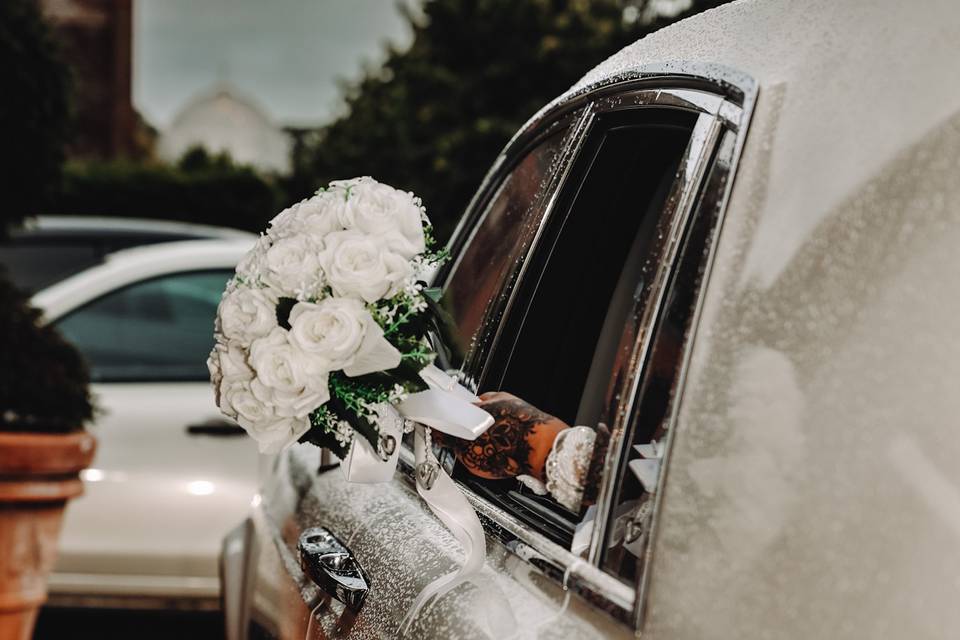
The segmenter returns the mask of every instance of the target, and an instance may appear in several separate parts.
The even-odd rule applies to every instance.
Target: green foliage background
[[[50,205],[53,194],[58,186],[69,129],[70,93],[71,83],[69,71],[60,59],[58,47],[41,15],[36,0],[3,0],[0,4],[0,85],[3,89],[0,99],[0,177],[3,203],[0,207],[0,238],[4,237],[9,228],[27,216],[37,214]]]
[[[651,10],[665,0],[426,0],[415,13],[398,5],[413,29],[413,43],[406,49],[388,48],[384,64],[369,68],[358,81],[343,83],[344,114],[327,126],[298,138],[293,151],[293,175],[268,176],[230,162],[227,157],[187,157],[177,166],[141,162],[119,161],[67,165],[62,187],[45,211],[53,213],[165,218],[259,230],[281,209],[309,195],[332,180],[367,175],[422,197],[441,241],[446,240],[493,160],[515,131],[542,106],[569,87],[591,68],[623,47],[666,24],[720,4],[727,0],[687,0],[689,7],[677,16],[659,17]]]
[[[390,50],[383,68],[370,69],[360,81],[345,86],[346,114],[320,132],[296,162],[297,170],[290,184],[290,197],[299,199],[332,179],[368,175],[421,196],[442,240],[448,236],[495,157],[516,130],[543,105],[569,87],[588,70],[628,44],[667,23],[720,4],[724,0],[695,0],[691,7],[676,17],[646,19],[650,2],[614,0],[426,0],[420,17],[408,16],[414,26],[414,40],[408,51]],[[638,20],[626,21],[624,10],[629,4]]]
[[[285,198],[275,183],[249,167],[235,165],[226,154],[210,155],[199,147],[187,152],[177,165],[170,165],[122,160],[68,164],[64,173],[62,187],[54,199],[53,211],[81,215],[120,215],[132,217],[167,219],[240,228],[258,232],[264,229],[268,220],[284,205]]]

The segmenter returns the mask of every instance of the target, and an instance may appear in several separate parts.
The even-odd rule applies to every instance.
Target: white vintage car
[[[232,276],[236,263],[253,244],[253,236],[241,234],[236,237],[159,243],[111,252],[96,264],[39,291],[31,300],[89,362],[92,392],[99,410],[90,429],[100,443],[93,466],[82,473],[86,494],[71,502],[66,512],[57,564],[49,582],[50,604],[76,606],[217,608],[219,603],[218,554],[222,534],[246,514],[257,495],[259,459],[257,448],[238,425],[222,417],[214,403],[205,363],[212,341],[213,320],[226,281]],[[158,230],[138,224],[130,228],[140,242]],[[84,238],[72,237],[73,245],[88,243],[95,229],[83,226]]]
[[[568,510],[513,481],[480,481],[452,459],[452,474],[480,515],[487,534],[487,563],[480,575],[421,610],[407,636],[417,638],[800,638],[952,638],[960,634],[960,250],[960,5],[950,0],[909,3],[887,0],[761,0],[734,2],[664,29],[615,54],[534,117],[511,141],[486,177],[450,246],[455,258],[438,279],[456,327],[443,342],[441,362],[474,391],[505,390],[565,421],[597,430],[590,484],[580,510]],[[281,456],[254,516],[225,540],[223,573],[228,635],[232,638],[394,637],[422,587],[463,563],[461,547],[418,498],[407,447],[393,482],[381,485],[348,484],[311,445],[298,445]],[[336,536],[346,549],[326,558],[313,555],[310,535],[319,526]],[[368,589],[359,583],[326,592],[344,567],[363,567]]]

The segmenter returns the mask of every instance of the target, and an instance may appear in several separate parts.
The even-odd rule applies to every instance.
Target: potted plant
[[[88,375],[80,354],[51,327],[41,324],[39,311],[29,305],[27,297],[10,284],[0,271],[0,639],[30,638],[39,606],[46,600],[46,581],[56,557],[58,537],[64,509],[68,500],[83,493],[79,472],[90,464],[95,450],[95,439],[82,428],[93,412],[88,391]]]

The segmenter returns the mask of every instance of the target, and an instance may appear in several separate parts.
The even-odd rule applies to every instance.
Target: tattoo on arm
[[[551,420],[551,416],[538,410],[527,403],[511,398],[487,403],[482,407],[494,417],[495,423],[488,431],[472,442],[459,441],[456,448],[462,462],[475,475],[496,479],[513,477],[520,474],[530,474],[531,470],[529,461],[531,450],[528,438],[536,426]]]

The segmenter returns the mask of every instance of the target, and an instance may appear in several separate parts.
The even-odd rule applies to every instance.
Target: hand
[[[492,415],[496,421],[485,433],[472,442],[442,436],[442,443],[454,449],[460,462],[475,476],[490,479],[504,479],[526,474],[544,481],[544,465],[557,434],[569,425],[508,393],[502,392],[490,392],[481,395],[481,401],[477,405]]]

